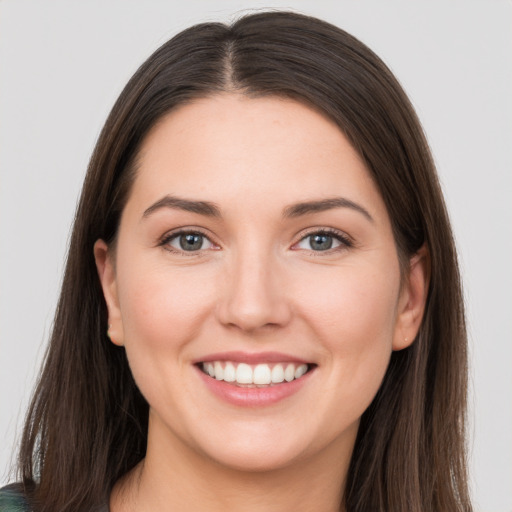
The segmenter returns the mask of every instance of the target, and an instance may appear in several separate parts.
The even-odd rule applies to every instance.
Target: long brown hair
[[[347,33],[319,19],[286,12],[264,12],[243,17],[230,26],[218,23],[207,23],[188,28],[160,47],[138,70],[123,91],[109,115],[92,156],[77,210],[61,294],[45,363],[27,417],[19,458],[19,468],[25,492],[37,511],[89,511],[107,501],[112,485],[145,456],[149,407],[134,382],[123,350],[107,340],[107,313],[93,257],[93,245],[99,237],[111,244],[115,239],[121,213],[135,175],[134,159],[147,132],[162,116],[181,104],[222,91],[234,91],[251,96],[274,95],[291,98],[311,105],[335,121],[361,155],[381,193],[390,216],[400,261],[404,263],[425,244],[430,254],[430,286],[425,315],[418,336],[409,348],[393,353],[382,386],[362,418],[345,489],[343,505],[348,512],[470,511],[471,507],[467,487],[464,426],[467,377],[465,321],[456,254],[450,226],[430,151],[418,120],[405,93],[383,62],[367,47]]]

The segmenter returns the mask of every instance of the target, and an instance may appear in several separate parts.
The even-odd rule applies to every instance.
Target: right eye
[[[190,231],[188,232],[182,232],[171,234],[163,240],[162,245],[169,246],[172,250],[188,252],[196,252],[211,249],[215,247],[213,243],[202,233]]]

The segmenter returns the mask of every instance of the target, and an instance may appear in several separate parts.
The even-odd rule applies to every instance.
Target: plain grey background
[[[512,80],[512,2],[490,0],[386,1],[242,1],[230,0],[176,1],[90,0],[84,2],[25,0],[0,0],[0,440],[0,484],[9,481],[8,467],[51,324],[60,283],[70,225],[87,162],[106,115],[128,78],[151,52],[178,31],[200,21],[229,21],[235,15],[256,8],[288,8],[323,18],[354,34],[378,53],[397,75],[416,107],[432,147],[456,235],[465,286],[471,350],[470,442],[469,447],[473,493],[477,511],[512,512]]]

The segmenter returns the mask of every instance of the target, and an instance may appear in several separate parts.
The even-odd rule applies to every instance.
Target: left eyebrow
[[[297,203],[286,207],[283,212],[283,217],[293,218],[308,214],[321,212],[337,208],[348,208],[356,211],[360,213],[368,220],[373,223],[374,219],[364,207],[346,198],[340,197],[335,197],[326,199]]]

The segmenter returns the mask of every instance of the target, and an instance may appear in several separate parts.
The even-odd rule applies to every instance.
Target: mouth
[[[298,380],[313,370],[316,365],[309,363],[285,362],[275,362],[252,364],[242,362],[218,360],[197,363],[197,367],[207,376],[218,381],[223,381],[237,387],[250,388],[265,388],[278,386]]]

